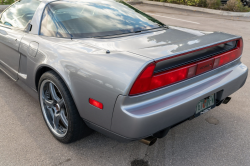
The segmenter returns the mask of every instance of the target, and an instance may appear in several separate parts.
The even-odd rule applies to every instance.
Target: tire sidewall
[[[67,95],[68,95],[63,86],[61,81],[60,81],[55,77],[54,72],[52,75],[52,72],[46,72],[45,75],[44,73],[40,79],[38,89],[39,102],[40,106],[43,116],[44,119],[46,124],[49,129],[49,130],[53,135],[55,138],[61,142],[65,142],[64,143],[68,142],[70,135],[70,134],[72,130],[72,109],[76,109],[74,108],[70,108],[70,106]],[[50,81],[55,84],[56,88],[57,87],[61,94],[64,100],[66,109],[67,110],[68,122],[68,129],[66,135],[63,137],[59,137],[52,132],[44,116],[41,103],[40,97],[41,85],[43,81],[45,81],[46,80]]]

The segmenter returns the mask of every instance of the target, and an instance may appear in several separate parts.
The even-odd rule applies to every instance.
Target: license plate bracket
[[[195,117],[196,117],[209,111],[213,108],[215,107],[215,94],[213,94],[199,101],[196,107]]]

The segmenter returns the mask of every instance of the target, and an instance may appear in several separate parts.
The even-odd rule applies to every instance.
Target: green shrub
[[[198,0],[197,3],[196,7],[197,6],[204,7],[207,7],[207,0]]]
[[[170,3],[179,4],[193,6],[205,7],[207,6],[206,4],[206,0],[148,0],[151,1],[166,2]]]
[[[207,7],[213,9],[220,9],[221,5],[221,0],[207,0]]]
[[[250,8],[246,7],[244,7],[241,1],[242,0],[229,0],[225,6],[224,5],[223,10],[225,10],[237,12],[249,12],[250,10]]]
[[[221,1],[222,0],[148,0],[151,1],[166,2],[170,3],[186,5],[191,6],[204,7],[214,9],[220,9],[229,11],[242,12],[250,12],[250,8],[246,7],[244,7],[241,1],[242,0],[229,0],[226,5],[222,6]]]
[[[11,4],[15,2],[15,0],[0,0],[0,5],[7,5]]]

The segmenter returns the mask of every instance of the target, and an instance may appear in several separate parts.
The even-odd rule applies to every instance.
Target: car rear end
[[[168,53],[167,46],[149,48],[145,51],[140,50],[135,53],[150,56],[150,50],[160,54],[152,56],[153,60],[144,66],[140,73],[131,84],[126,95],[119,95],[114,108],[111,130],[125,139],[134,140],[138,140],[150,136],[163,137],[169,128],[187,119],[198,116],[221,104],[223,100],[241,88],[247,79],[248,71],[247,67],[241,62],[241,58],[243,47],[243,41],[241,37],[227,35],[223,34],[226,38],[221,41],[216,42],[211,40],[217,40],[215,37],[209,38],[207,34],[207,40],[202,40],[208,44],[198,47],[193,47],[194,43],[202,43],[201,39],[194,39],[180,43],[173,43],[172,46],[180,46],[173,49],[177,53],[167,56],[161,56],[160,52]],[[210,37],[213,35],[223,38],[220,33],[210,34]],[[180,47],[187,51],[180,51]]]

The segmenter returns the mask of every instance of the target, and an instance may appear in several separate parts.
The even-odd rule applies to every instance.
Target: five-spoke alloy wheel
[[[56,139],[63,143],[70,143],[89,135],[92,131],[85,123],[80,116],[73,99],[70,92],[68,88],[62,79],[58,74],[53,71],[49,71],[44,73],[41,77],[39,81],[39,99],[43,116],[46,123],[49,129],[53,135]]]
[[[59,137],[63,137],[66,135],[68,128],[67,109],[66,109],[64,100],[61,93],[54,83],[52,81],[48,80],[44,80],[41,85],[40,96],[40,101],[43,115],[45,119],[47,124],[53,133]]]

